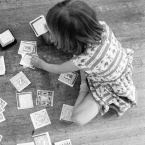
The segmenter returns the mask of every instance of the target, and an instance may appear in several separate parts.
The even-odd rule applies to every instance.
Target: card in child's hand
[[[0,114],[0,122],[2,122],[6,120],[2,111]]]
[[[3,137],[4,136],[0,135],[0,143],[1,141]]]
[[[54,145],[72,145],[71,141],[72,140],[68,139],[66,140],[65,140],[54,143]]]
[[[30,26],[31,26],[36,36],[37,37],[38,37],[43,34],[49,31],[49,29],[46,21],[44,16],[42,15],[32,21],[30,22]]]
[[[17,108],[20,109],[24,109],[31,108],[35,107],[33,105],[32,92],[25,92],[21,93],[16,93],[17,104]]]
[[[23,56],[20,62],[20,65],[24,65],[22,66],[27,67],[34,69],[34,67],[31,63],[31,60],[32,56],[31,55],[27,55],[27,54]]]
[[[15,41],[15,39],[10,31],[11,30],[6,30],[6,31],[0,34],[0,42],[2,47],[4,47]]]
[[[21,72],[19,73],[10,79],[10,81],[19,92],[23,90],[25,88],[31,83],[28,79],[23,72]]]
[[[37,96],[36,101],[36,105],[49,106],[53,106],[53,105],[54,91],[44,90],[37,90]]]
[[[0,56],[0,75],[4,75],[5,73],[5,69],[6,71],[5,67],[4,56]]]
[[[37,129],[45,126],[51,124],[51,121],[50,120],[47,112],[46,109],[45,109],[38,111],[30,114],[31,119],[35,129]]]
[[[19,52],[17,53],[22,55],[22,57],[26,54],[37,55],[37,42],[35,41],[21,41],[20,46],[18,51]]]
[[[50,137],[48,132],[47,132],[45,133],[44,133],[33,136],[35,144],[36,145],[52,145],[51,142]]]
[[[28,142],[30,143],[26,143],[16,144],[19,145],[35,145],[34,142]]]
[[[60,120],[68,122],[72,122],[71,119],[72,112],[73,108],[74,107],[66,104],[63,104],[62,111],[61,110]]]

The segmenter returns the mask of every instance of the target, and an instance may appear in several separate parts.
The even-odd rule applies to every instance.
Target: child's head
[[[85,2],[77,0],[66,0],[64,1],[59,3],[50,9],[46,17],[46,20],[51,31],[54,39],[58,46],[58,47],[63,49],[63,51],[78,55],[84,52],[86,48],[85,46],[88,44],[92,43],[96,43],[101,40],[101,36],[103,31],[103,27],[99,23],[97,19],[95,11],[90,8]]]

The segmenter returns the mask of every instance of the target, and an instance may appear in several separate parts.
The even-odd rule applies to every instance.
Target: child
[[[53,41],[54,41],[58,48],[62,49],[65,52],[71,53],[75,55],[71,60],[59,65],[54,64],[50,64],[37,57],[33,56],[32,59],[32,64],[36,67],[47,71],[53,73],[65,73],[80,70],[81,78],[81,82],[79,95],[74,106],[74,109],[72,113],[72,121],[78,125],[82,125],[87,123],[91,120],[98,114],[104,115],[109,109],[115,110],[119,116],[123,115],[126,110],[135,104],[135,88],[132,79],[132,58],[133,51],[129,49],[125,49],[121,46],[120,42],[116,39],[112,31],[104,21],[98,22],[95,11],[90,8],[85,2],[77,0],[73,1],[69,0],[64,1],[59,3],[52,7],[46,16],[46,20],[50,29],[50,33]]]

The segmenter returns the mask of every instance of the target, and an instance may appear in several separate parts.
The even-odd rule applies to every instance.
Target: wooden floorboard
[[[0,98],[4,99],[8,104],[4,113],[6,120],[0,124],[0,135],[4,135],[0,145],[15,145],[19,143],[29,142],[33,141],[32,134],[34,128],[30,118],[30,113],[43,109],[45,107],[39,107],[35,105],[32,109],[20,110],[17,109],[16,96],[16,90],[8,80],[21,71],[27,76],[31,83],[24,91],[31,91],[33,94],[33,100],[35,104],[37,89],[46,89],[55,91],[54,102],[54,106],[46,108],[52,124],[42,128],[35,130],[34,134],[42,133],[48,131],[51,139],[52,143],[70,138],[73,145],[145,145],[145,76],[145,0],[140,0],[84,0],[97,11],[99,20],[103,20],[106,21],[115,33],[116,37],[121,41],[123,47],[134,49],[133,74],[133,79],[137,89],[138,105],[134,108],[129,109],[122,117],[118,117],[114,114],[110,112],[103,117],[97,116],[91,122],[84,126],[79,127],[73,124],[64,123],[59,120],[61,109],[63,104],[74,105],[76,99],[79,91],[80,78],[78,78],[74,87],[72,88],[58,81],[59,75],[50,73],[37,69],[33,70],[29,69],[25,69],[21,66],[19,64],[21,57],[18,53],[19,46],[21,40],[37,41],[39,56],[50,63],[61,63],[70,59],[70,57],[60,52],[55,48],[46,45],[40,36],[38,39],[33,32],[29,24],[30,21],[41,15],[46,15],[47,11],[54,5],[62,0],[0,0],[0,33],[8,29],[10,29],[17,40],[17,44],[10,48],[4,51],[0,50],[0,55],[5,56],[6,72],[5,76],[0,76]]]

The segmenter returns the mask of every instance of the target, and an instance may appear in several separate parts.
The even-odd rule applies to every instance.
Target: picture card
[[[19,145],[35,145],[34,142],[28,142],[30,143],[26,143],[16,144]]]
[[[33,20],[29,23],[33,30],[36,36],[37,37],[38,37],[43,34],[49,31],[49,30],[45,17],[42,15]]]
[[[7,102],[6,102],[2,99],[0,97],[0,110],[2,109],[3,111],[6,106],[7,104]],[[0,112],[1,112],[2,111],[0,111]]]
[[[25,92],[21,93],[16,93],[17,104],[17,108],[20,109],[24,109],[31,108],[35,107],[33,105],[32,92]]]
[[[50,120],[47,112],[46,109],[45,109],[38,111],[30,114],[30,115],[34,128],[37,129],[45,126],[51,124],[51,121]]]
[[[22,56],[22,58],[25,54],[38,55],[37,52],[37,42],[35,41],[21,41],[18,52],[18,54],[21,54]]]
[[[0,122],[2,122],[6,120],[2,111],[0,114]]]
[[[6,70],[5,66],[4,57],[5,56],[0,56],[0,75],[4,75]]]
[[[36,105],[49,106],[53,106],[54,91],[44,90],[37,90]]]
[[[60,120],[70,122],[72,122],[71,119],[72,112],[73,108],[74,107],[66,104],[63,104],[62,111],[61,110]]]
[[[71,141],[72,140],[68,139],[66,140],[65,140],[54,143],[54,145],[72,145]]]
[[[74,72],[68,72],[70,73],[66,73],[60,74],[60,75],[58,79],[60,81],[72,87],[73,87],[74,84],[78,76],[78,74]]]
[[[27,55],[27,54],[23,56],[20,62],[20,65],[24,65],[22,66],[27,67],[34,69],[35,67],[31,64],[31,60],[32,56],[31,55]]]
[[[11,43],[15,41],[15,39],[10,31],[11,30],[6,30],[6,31],[0,34],[0,42],[2,47],[4,47]]]
[[[35,145],[52,145],[49,134],[47,131],[46,133],[44,133],[33,136]]]
[[[19,72],[19,73],[10,79],[10,81],[19,92],[23,90],[25,88],[31,83],[28,78],[27,78],[23,72]]]

